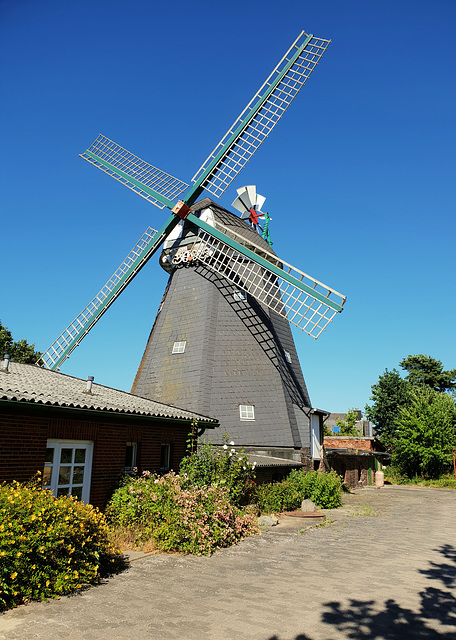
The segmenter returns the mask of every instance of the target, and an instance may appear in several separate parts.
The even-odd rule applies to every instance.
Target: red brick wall
[[[124,471],[126,442],[138,442],[137,466],[141,470],[158,471],[160,464],[160,450],[162,444],[172,444],[172,468],[177,471],[180,461],[185,454],[189,425],[185,423],[171,427],[160,421],[115,418],[104,421],[71,418],[61,415],[57,418],[52,410],[38,417],[31,416],[29,410],[25,413],[0,414],[0,481],[28,481],[38,470],[43,471],[47,438],[94,441],[90,500],[93,505],[103,509]]]
[[[0,414],[0,481],[10,481],[14,479],[22,482],[30,480],[38,470],[43,471],[46,445],[48,434],[48,420],[44,418],[37,418],[26,416]]]
[[[372,439],[363,437],[357,438],[358,437],[330,436],[324,436],[324,446],[328,447],[356,449],[362,450],[366,450],[373,451]]]

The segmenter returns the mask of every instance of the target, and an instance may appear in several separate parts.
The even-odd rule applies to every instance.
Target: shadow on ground
[[[436,586],[430,586],[420,593],[421,603],[417,611],[402,607],[392,598],[380,605],[374,601],[351,600],[347,606],[339,602],[329,602],[324,605],[327,609],[322,615],[322,621],[337,630],[340,637],[359,640],[387,640],[436,639],[456,640],[456,597],[448,590],[456,586],[456,548],[451,545],[445,545],[435,550],[443,556],[445,561],[439,564],[431,561],[429,569],[419,570],[419,573],[440,584]],[[300,634],[292,640],[313,640],[305,634]],[[436,622],[443,630],[437,631],[429,625]],[[267,640],[282,640],[277,636],[272,636]],[[328,637],[331,638],[331,632],[328,628]]]

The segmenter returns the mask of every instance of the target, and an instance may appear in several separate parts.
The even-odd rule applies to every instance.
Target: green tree
[[[409,398],[408,405],[402,406],[396,421],[396,439],[393,451],[392,463],[400,472],[412,477],[416,475],[434,478],[450,470],[452,463],[452,449],[456,447],[456,406],[451,396],[445,393],[436,391],[426,385],[413,385]]]
[[[343,421],[339,418],[337,419],[336,424],[340,429],[339,433],[332,434],[332,435],[347,436],[359,436],[360,434],[359,429],[355,425],[359,419],[358,412],[353,409],[349,408],[346,415],[346,419],[347,420]]]
[[[41,355],[41,352],[35,351],[35,344],[29,344],[25,339],[17,341],[13,341],[11,332],[0,322],[0,359],[3,359],[4,354],[9,354],[13,361],[26,364],[35,364]]]
[[[407,405],[410,401],[410,383],[402,379],[399,373],[396,369],[389,371],[385,368],[385,372],[379,378],[378,382],[371,387],[372,392],[371,399],[373,404],[365,406],[365,414],[368,419],[374,423],[378,437],[385,446],[390,449],[393,445],[397,436],[396,432],[397,426],[396,424],[401,408]]]
[[[415,355],[410,355],[402,359],[400,363],[401,368],[408,372],[406,380],[412,383],[423,384],[437,391],[443,392],[456,389],[456,369],[444,371],[441,361],[424,354],[419,354]]]

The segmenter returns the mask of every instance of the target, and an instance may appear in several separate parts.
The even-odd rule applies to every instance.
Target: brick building
[[[43,473],[43,483],[57,495],[71,493],[96,506],[104,507],[123,473],[135,467],[155,472],[165,472],[178,466],[186,450],[186,444],[192,421],[196,420],[200,431],[217,427],[218,423],[215,419],[59,373],[35,366],[3,361],[0,378],[0,481],[27,481],[39,471]]]
[[[324,443],[325,453],[330,467],[343,477],[345,483],[351,488],[355,488],[375,484],[375,473],[385,462],[389,461],[391,457],[376,437],[324,436]]]

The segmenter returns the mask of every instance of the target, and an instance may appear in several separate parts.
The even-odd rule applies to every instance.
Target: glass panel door
[[[93,443],[72,442],[62,441],[49,441],[46,451],[43,479],[43,486],[49,489],[58,497],[65,495],[74,495],[85,502],[89,502],[90,492],[90,483]]]

